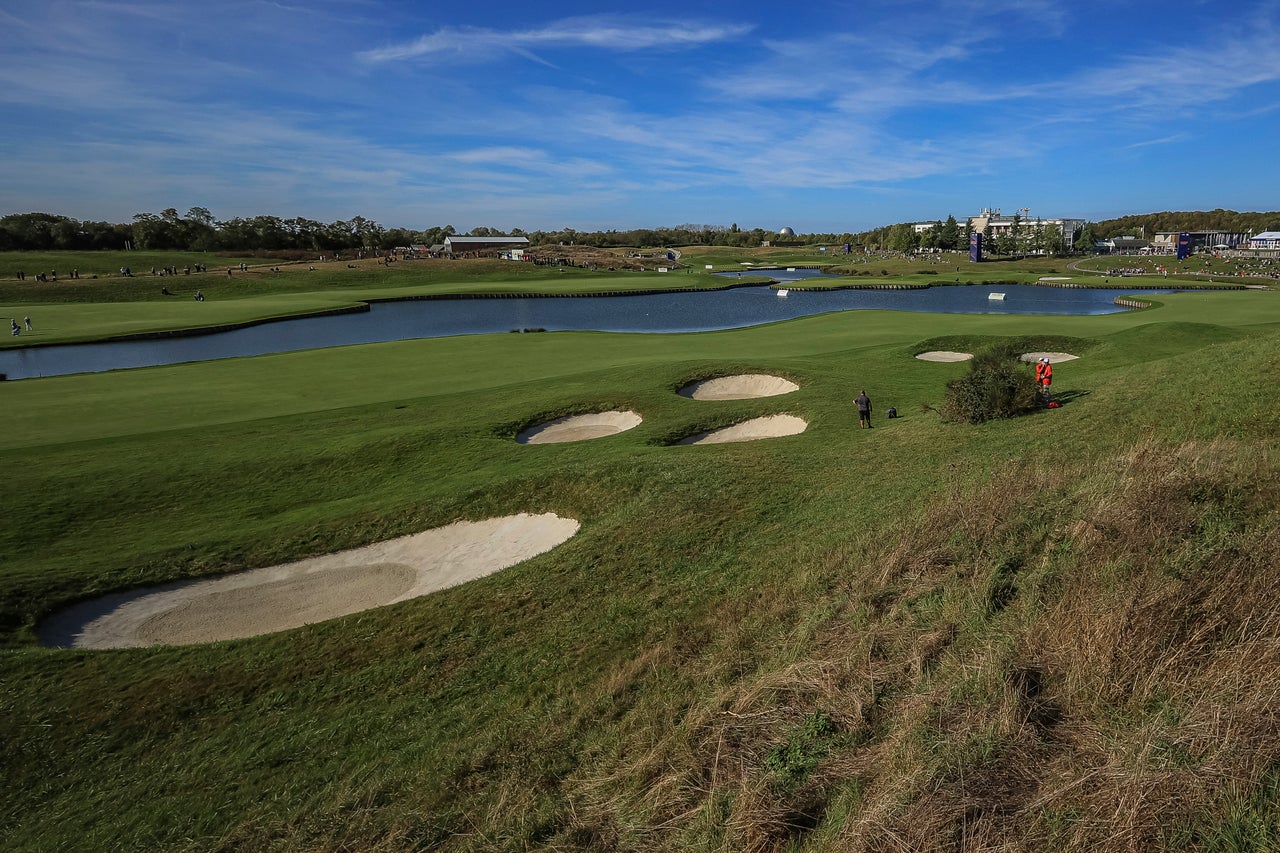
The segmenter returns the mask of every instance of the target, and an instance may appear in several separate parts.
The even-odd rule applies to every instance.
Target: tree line
[[[776,232],[758,228],[687,224],[668,227],[590,231],[567,228],[551,231],[477,227],[462,235],[451,224],[423,229],[387,228],[362,216],[327,223],[302,217],[286,218],[265,215],[218,220],[204,207],[193,207],[182,216],[172,207],[158,214],[138,213],[127,223],[84,221],[49,213],[25,213],[0,216],[0,251],[109,250],[268,251],[298,250],[319,253],[361,249],[389,249],[400,246],[441,244],[447,236],[525,236],[534,245],[577,244],[602,248],[712,245],[750,247],[779,239]],[[1159,231],[1249,231],[1280,230],[1280,213],[1241,213],[1222,209],[1206,212],[1162,212],[1089,223],[1074,235],[1064,235],[1055,225],[1040,225],[1034,220],[1019,223],[1012,235],[988,236],[987,251],[996,254],[1041,253],[1058,254],[1069,236],[1076,246],[1091,246],[1095,239],[1138,233],[1143,225],[1149,238]],[[856,233],[812,233],[786,238],[790,241],[838,246],[848,243],[856,250],[910,252],[920,250],[968,250],[968,227],[951,216],[931,229],[917,232],[911,223],[898,223]]]
[[[1211,211],[1172,211],[1126,216],[1093,223],[1093,229],[1099,240],[1120,236],[1138,236],[1144,232],[1149,240],[1158,232],[1197,232],[1220,231],[1240,233],[1257,233],[1280,230],[1280,212],[1240,212],[1218,208]]]
[[[25,213],[0,216],[0,250],[88,250],[111,249],[210,251],[297,250],[320,252],[359,249],[389,249],[400,246],[441,244],[447,236],[526,236],[533,245],[575,244],[601,247],[660,247],[678,245],[713,245],[756,246],[777,236],[771,231],[725,226],[687,224],[670,227],[618,230],[580,231],[572,228],[526,231],[520,228],[501,229],[480,225],[463,234],[449,224],[422,229],[388,228],[362,216],[326,223],[302,217],[287,218],[265,215],[218,220],[204,207],[193,207],[182,216],[172,207],[158,214],[138,213],[127,223],[84,221],[49,213]],[[852,239],[847,235],[810,235],[812,241],[823,239],[829,242]]]
[[[287,219],[274,216],[239,217],[218,221],[205,207],[192,207],[183,217],[172,207],[158,214],[137,213],[128,224],[97,221],[79,221],[69,217],[44,213],[11,214],[0,218],[0,250],[89,250],[112,249],[211,251],[284,250],[294,249],[320,252],[379,247],[400,228],[388,231],[374,221],[358,216],[349,220],[326,223],[299,217]],[[452,227],[432,230],[431,237],[453,232]]]

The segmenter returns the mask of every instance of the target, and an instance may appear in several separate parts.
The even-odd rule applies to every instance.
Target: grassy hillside
[[[0,555],[0,746],[7,784],[0,789],[0,833],[9,849],[881,850],[886,849],[1263,849],[1280,843],[1280,587],[1269,568],[1276,548],[1280,417],[1269,397],[1280,370],[1280,303],[1273,292],[1168,295],[1155,310],[1096,318],[936,316],[857,311],[732,332],[654,336],[577,333],[430,340],[0,384]],[[286,561],[438,526],[520,511],[557,513],[583,521],[577,537],[528,563],[442,593],[278,634],[211,645],[97,652],[40,649],[35,623],[58,606],[104,592]],[[927,410],[966,365],[917,362],[919,349],[967,349],[1003,339],[1082,355],[1054,373],[1063,408],[978,427],[943,424]],[[586,443],[524,447],[512,439],[522,427],[557,415],[616,407],[643,413],[639,429]],[[687,379],[735,372],[775,372],[802,385],[794,395],[706,404],[673,393]],[[803,435],[736,445],[673,447],[689,433],[781,411],[810,421]],[[860,387],[905,416],[859,432],[850,401]]]

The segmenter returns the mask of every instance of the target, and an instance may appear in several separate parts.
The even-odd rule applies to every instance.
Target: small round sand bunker
[[[1048,358],[1051,364],[1078,359],[1077,355],[1063,352],[1029,352],[1021,355],[1021,360],[1025,362],[1034,362],[1038,361],[1042,358]]]
[[[519,443],[526,444],[564,443],[594,439],[630,430],[642,422],[641,416],[631,411],[611,411],[564,417],[529,428],[520,433],[516,439]]]
[[[945,363],[950,362],[960,362],[972,359],[973,355],[970,353],[950,351],[927,351],[915,355],[916,359],[924,361]]]
[[[297,627],[411,599],[499,571],[554,548],[577,533],[579,522],[549,514],[535,515],[522,514],[473,522],[462,522],[355,549],[281,565],[202,580],[179,582],[148,589],[114,594],[74,606],[53,617],[40,627],[41,640],[48,646],[98,649],[193,644],[256,636]]]
[[[702,401],[751,399],[776,396],[793,392],[800,388],[797,384],[781,377],[762,374],[745,374],[708,379],[689,383],[677,392],[682,396]]]
[[[794,435],[804,432],[808,425],[807,421],[795,416],[782,414],[752,419],[732,426],[688,437],[680,441],[679,445],[696,445],[741,442]]]

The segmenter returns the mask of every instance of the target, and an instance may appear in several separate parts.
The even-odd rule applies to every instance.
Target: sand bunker
[[[968,353],[949,351],[930,351],[917,354],[915,358],[920,360],[932,362],[959,362],[969,360],[973,358],[972,354]]]
[[[1034,362],[1044,358],[1048,358],[1051,364],[1078,359],[1078,356],[1069,353],[1061,352],[1029,352],[1021,355],[1021,360],[1025,362]]]
[[[611,411],[560,418],[528,429],[519,434],[515,440],[523,444],[563,443],[587,440],[615,434],[634,428],[642,422],[641,416],[631,411]]]
[[[757,418],[725,428],[689,437],[679,441],[680,445],[699,445],[750,441],[799,434],[807,428],[807,422],[799,417],[784,414]]]
[[[411,599],[499,571],[554,548],[576,534],[580,522],[550,514],[522,514],[474,522],[461,522],[360,548],[283,565],[243,572],[212,579],[181,582],[139,591],[120,593],[80,604],[53,617],[40,628],[45,645],[97,649],[190,644],[248,637],[289,629]]]
[[[746,374],[716,378],[693,382],[679,389],[678,393],[682,396],[704,401],[749,399],[776,396],[793,392],[799,389],[799,385],[780,377],[761,374]]]

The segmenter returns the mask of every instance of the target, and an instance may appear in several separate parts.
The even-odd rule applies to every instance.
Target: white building
[[[454,254],[468,252],[477,253],[528,247],[529,243],[528,238],[521,236],[504,236],[480,237],[447,236],[441,250],[447,254]]]
[[[1254,236],[1249,241],[1249,248],[1256,250],[1273,250],[1280,249],[1280,231],[1267,231]]]
[[[1029,234],[1041,231],[1050,226],[1056,226],[1060,231],[1063,247],[1070,251],[1073,247],[1075,234],[1086,224],[1084,219],[1031,216],[1028,209],[1022,209],[1012,216],[1004,216],[998,208],[986,208],[977,216],[968,218],[968,232],[986,233],[989,228],[991,236],[996,237],[1012,233],[1016,225],[1020,234]]]

